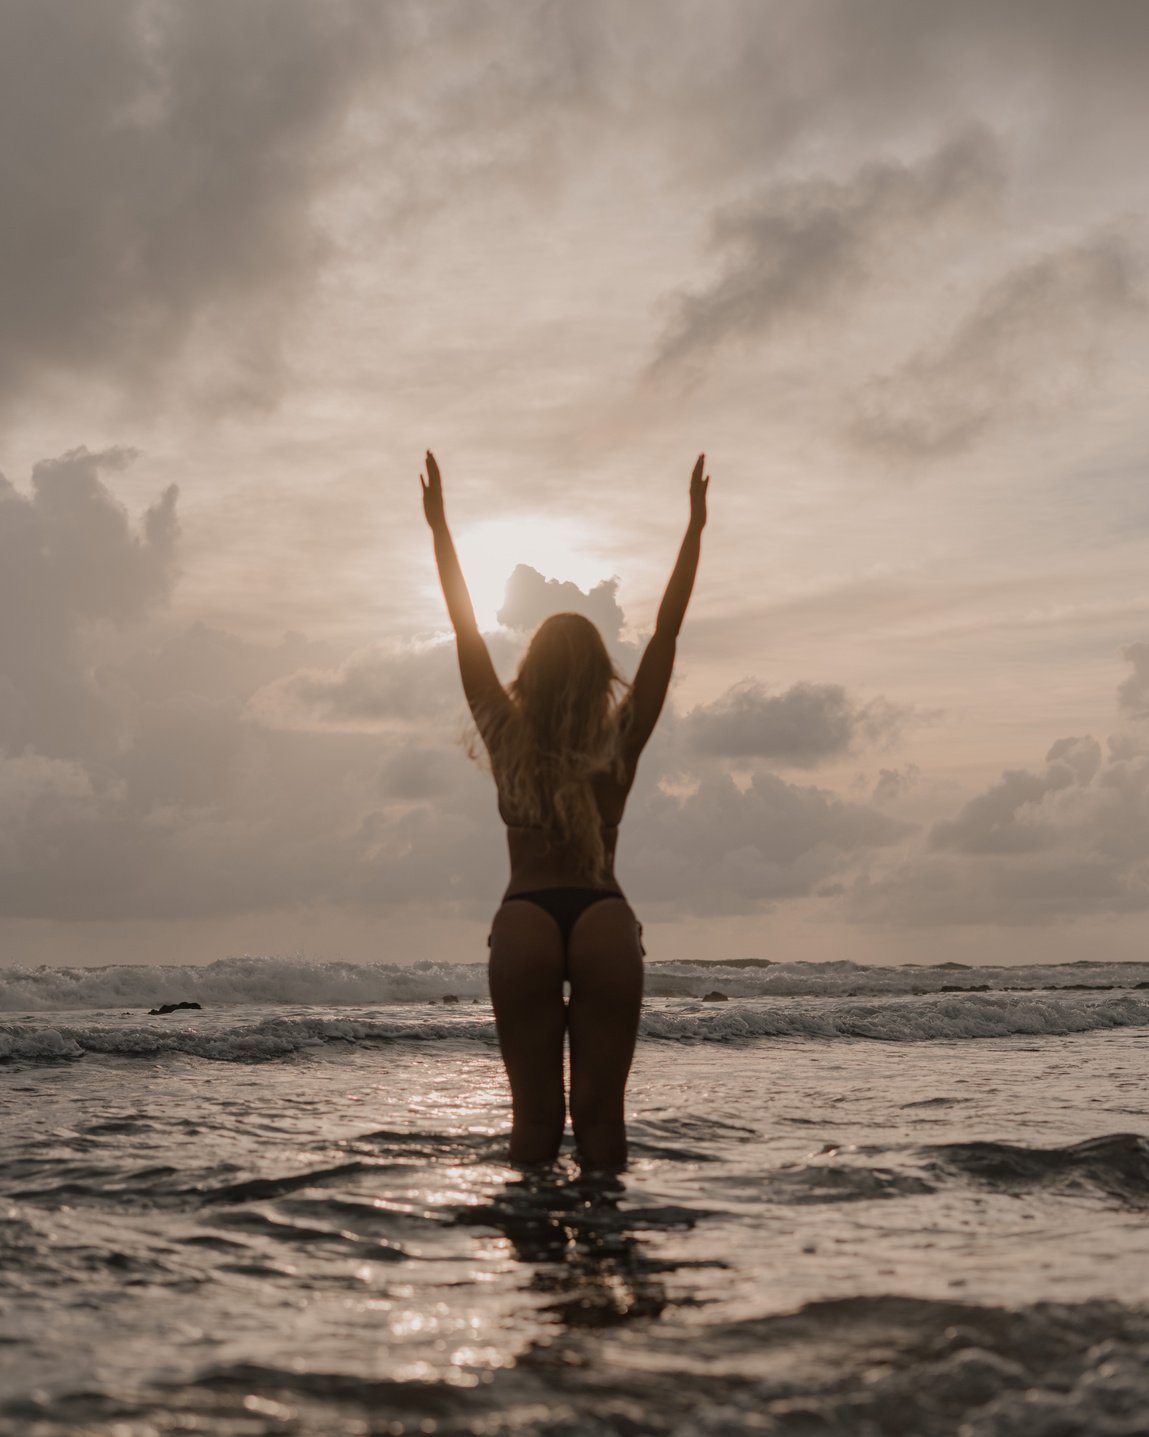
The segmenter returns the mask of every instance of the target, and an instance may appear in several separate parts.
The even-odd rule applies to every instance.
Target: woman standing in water
[[[512,1163],[549,1163],[559,1152],[566,1118],[563,1066],[564,1037],[570,1035],[570,1113],[579,1156],[587,1167],[617,1169],[627,1162],[623,1096],[636,1040],[643,984],[641,928],[613,873],[619,824],[639,759],[661,713],[698,564],[709,480],[700,454],[690,480],[690,520],[651,636],[630,687],[616,671],[597,627],[578,613],[555,614],[539,625],[509,687],[499,682],[477,621],[446,521],[439,467],[429,450],[421,486],[442,586],[455,634],[464,693],[490,759],[508,839],[511,877],[491,928],[489,978],[498,1037],[513,1096]]]

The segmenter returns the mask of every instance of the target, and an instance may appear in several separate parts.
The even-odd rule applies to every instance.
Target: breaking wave
[[[1049,991],[1040,994],[982,993],[948,994],[941,997],[892,997],[864,1002],[838,999],[759,999],[710,1004],[657,1000],[645,1007],[639,1033],[646,1040],[688,1043],[734,1043],[772,1039],[863,1039],[899,1043],[1065,1034],[1120,1028],[1149,1027],[1149,993],[1080,994]],[[0,1059],[50,1062],[80,1058],[86,1053],[148,1057],[179,1053],[222,1061],[257,1061],[281,1058],[335,1044],[374,1045],[402,1042],[434,1043],[450,1040],[495,1044],[495,1027],[487,1006],[432,1007],[428,1002],[421,1011],[395,1004],[389,1011],[276,1013],[247,1009],[179,1013],[142,1021],[136,1013],[96,1020],[77,1014],[65,1023],[31,1018],[0,1024]]]
[[[0,1012],[31,1012],[145,1008],[172,1001],[195,1001],[203,1005],[248,1004],[356,1006],[429,1001],[450,992],[464,999],[487,997],[485,963],[348,963],[293,957],[230,957],[204,965],[116,965],[92,968],[0,968]],[[797,997],[859,997],[978,992],[1095,991],[1149,988],[1149,963],[1076,963],[1049,965],[964,967],[960,965],[869,967],[846,961],[822,963],[772,963],[763,961],[649,963],[646,992],[653,997],[699,997],[716,987],[728,998]]]

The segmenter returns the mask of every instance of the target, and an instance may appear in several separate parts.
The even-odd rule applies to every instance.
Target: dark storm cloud
[[[302,0],[198,0],[193,4],[104,0],[45,4],[16,2],[0,7],[0,188],[5,213],[0,238],[0,404],[42,375],[59,371],[115,378],[146,389],[204,319],[219,325],[229,362],[247,353],[250,371],[234,379],[256,392],[273,378],[277,330],[288,300],[313,273],[321,248],[309,211],[327,142],[336,131],[360,82],[380,67],[388,8],[347,0],[315,5]]]
[[[888,743],[899,735],[910,712],[879,698],[860,705],[840,684],[797,683],[781,694],[771,695],[758,683],[750,679],[732,687],[713,703],[695,708],[683,721],[689,744],[696,752],[734,758],[758,758],[793,767],[805,768],[850,754],[863,745]]]
[[[1106,233],[1067,250],[1027,260],[996,282],[946,340],[913,356],[896,372],[871,383],[862,393],[852,434],[858,441],[897,455],[914,457],[961,451],[1001,416],[1023,409],[1042,409],[1079,395],[1095,379],[1108,342],[1144,313],[1143,265],[1131,242],[1120,234]]]
[[[723,272],[710,286],[680,299],[677,314],[653,361],[655,371],[705,353],[729,339],[764,336],[779,322],[797,316],[837,312],[875,270],[898,270],[906,248],[920,244],[932,229],[984,209],[999,187],[1001,166],[996,142],[986,133],[976,130],[956,138],[916,165],[884,161],[867,164],[848,180],[800,179],[774,182],[759,201],[720,211],[714,220],[712,242],[728,256]]]

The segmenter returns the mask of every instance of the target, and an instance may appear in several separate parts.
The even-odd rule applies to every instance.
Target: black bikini
[[[559,927],[565,953],[575,922],[593,904],[606,899],[624,897],[616,890],[589,887],[550,887],[507,895],[503,901],[527,901],[537,905],[554,918]]]
[[[503,902],[522,901],[533,903],[551,916],[559,927],[563,948],[563,975],[567,976],[569,957],[569,942],[575,923],[588,908],[601,901],[614,898],[626,900],[622,892],[616,889],[581,886],[553,886],[504,895]],[[509,823],[508,827],[526,828],[535,826]],[[638,929],[641,947],[642,928],[640,923]],[[507,821],[500,803],[500,815]],[[613,829],[617,825],[603,825]],[[488,936],[488,947],[492,942]]]

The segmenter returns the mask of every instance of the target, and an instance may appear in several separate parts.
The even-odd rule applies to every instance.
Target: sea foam
[[[1149,992],[1090,994],[1049,991],[1042,993],[969,993],[929,997],[895,996],[866,1001],[835,998],[743,1000],[711,1005],[659,999],[645,1005],[639,1036],[659,1042],[735,1044],[772,1039],[863,1039],[901,1043],[1077,1033],[1116,1028],[1149,1027]],[[87,1053],[137,1058],[176,1054],[226,1061],[257,1061],[279,1058],[332,1044],[387,1045],[398,1042],[439,1043],[449,1040],[495,1044],[495,1027],[488,1008],[443,1009],[426,1004],[421,1009],[397,1005],[387,1010],[270,1014],[261,1009],[191,1012],[143,1020],[131,1013],[119,1017],[70,1014],[65,1021],[30,1018],[0,1024],[0,1059],[40,1062],[76,1059]]]
[[[115,965],[96,968],[0,968],[0,1012],[32,1012],[148,1008],[167,1002],[192,1001],[208,1006],[243,1004],[350,1006],[426,1001],[450,993],[466,1000],[487,995],[486,965],[420,962],[416,964],[327,962],[301,957],[229,957],[204,965]],[[1149,963],[1079,963],[1006,967],[868,967],[849,962],[809,963],[740,963],[648,963],[646,990],[653,997],[698,997],[716,987],[729,998],[825,996],[861,997],[985,989],[999,991],[1130,988],[1149,984]]]

